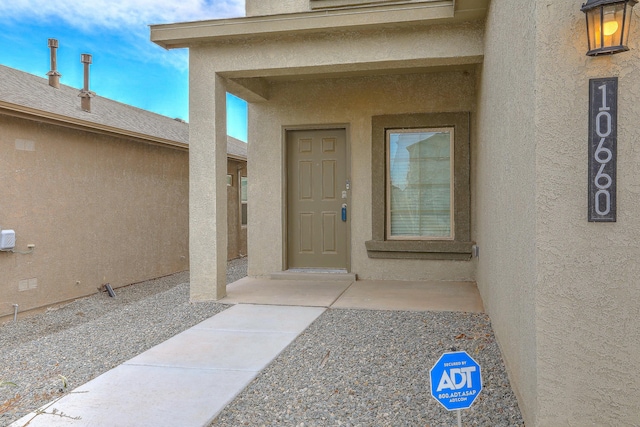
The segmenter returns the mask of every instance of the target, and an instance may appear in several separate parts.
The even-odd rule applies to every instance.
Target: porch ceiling
[[[279,82],[336,78],[410,74],[472,69],[474,65],[482,62],[483,54],[469,56],[438,58],[426,58],[414,60],[394,61],[381,61],[368,63],[319,65],[306,67],[292,67],[273,69],[247,70],[240,70],[218,73],[224,77],[241,82],[246,82],[257,79],[262,79],[268,82]]]
[[[296,72],[292,69],[287,69],[285,73],[279,73],[272,70],[262,70],[261,75],[253,77],[234,77],[234,73],[219,73],[227,78],[229,92],[250,102],[261,102],[269,99],[269,86],[273,83],[342,78],[390,75],[416,74],[459,71],[472,71],[477,64],[482,62],[482,56],[466,57],[454,63],[448,61],[446,65],[437,65],[431,64],[423,66],[404,64],[407,66],[386,68],[378,66],[374,67],[358,67],[351,69],[343,69],[335,66],[330,69],[316,68],[300,69]]]

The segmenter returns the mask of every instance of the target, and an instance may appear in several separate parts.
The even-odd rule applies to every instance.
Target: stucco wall
[[[188,269],[188,154],[186,150],[179,150],[41,124],[21,119],[0,116],[0,227],[15,230],[17,239],[16,251],[27,251],[27,244],[35,244],[35,251],[28,255],[0,252],[0,316],[14,313],[12,304],[19,304],[20,312],[94,293],[101,284],[108,283],[116,287]],[[20,284],[24,286],[30,283],[37,288],[19,291]]]
[[[586,58],[585,16],[573,0],[518,3],[494,0],[490,6],[485,39],[485,58],[479,93],[477,176],[478,243],[482,246],[476,278],[502,350],[528,426],[636,425],[640,419],[639,393],[640,383],[630,367],[640,354],[640,289],[637,285],[640,227],[637,168],[640,152],[635,144],[639,139],[640,56],[638,43],[632,40],[630,52],[608,57]],[[618,169],[618,221],[614,223],[588,223],[587,213],[588,78],[619,76]],[[640,36],[636,11],[631,38]]]
[[[536,49],[536,105],[537,229],[538,290],[536,298],[537,308],[539,425],[600,425],[635,426],[640,423],[640,381],[631,366],[640,356],[640,289],[638,285],[640,249],[640,178],[638,174],[640,130],[638,119],[640,115],[640,21],[637,9],[633,16],[630,52],[605,57],[587,58],[584,15],[572,0],[554,2],[536,1],[537,38]],[[616,223],[587,223],[588,78],[619,77],[618,112],[618,162],[617,175],[618,219]]]
[[[309,5],[309,0],[246,0],[245,11],[246,9],[246,16],[252,16],[269,15],[285,13],[301,12],[310,10]]]
[[[356,31],[348,25],[346,31],[300,31],[293,34],[262,37],[249,34],[239,39],[217,39],[190,45],[190,232],[191,298],[200,300],[221,298],[225,293],[225,267],[218,252],[226,247],[212,220],[222,212],[214,195],[224,193],[225,174],[220,172],[218,148],[226,128],[224,92],[228,90],[251,101],[249,113],[248,167],[250,171],[248,234],[249,274],[258,277],[285,269],[282,219],[284,215],[283,184],[283,126],[341,124],[349,125],[348,138],[371,147],[371,115],[408,112],[453,111],[472,111],[475,104],[474,76],[441,83],[436,72],[445,69],[472,69],[482,58],[482,22],[471,22],[452,25],[402,25],[398,27]],[[369,213],[363,220],[364,226],[350,240],[358,240],[360,254],[353,250],[352,269],[363,277],[398,278],[409,280],[418,278],[464,280],[473,278],[472,262],[457,263],[442,261],[425,264],[415,260],[394,263],[389,260],[379,261],[371,271],[366,268],[371,262],[366,255],[364,242],[371,239],[371,219]],[[354,166],[351,174],[361,173],[356,191],[365,191],[364,196],[353,198],[351,214],[354,219],[360,214],[354,204],[370,206],[371,184],[370,169],[359,170]],[[403,82],[418,78],[426,70],[432,71],[433,82],[409,84],[403,93]],[[369,165],[371,158],[370,148],[357,152],[359,162]],[[398,76],[387,79],[372,76],[384,72]],[[283,17],[265,23],[277,29]],[[327,89],[324,95],[318,93],[323,86]],[[339,78],[355,75],[372,77]],[[214,134],[217,144],[210,144]],[[356,264],[363,259],[366,265]]]
[[[249,250],[260,255],[249,257],[249,274],[259,276],[281,271],[284,266],[283,226],[282,219],[285,204],[283,159],[284,155],[283,126],[300,126],[312,128],[316,125],[347,125],[347,136],[350,153],[352,190],[350,205],[351,227],[351,270],[361,278],[413,280],[427,279],[440,280],[468,280],[474,277],[472,261],[441,261],[369,259],[364,242],[371,239],[372,232],[371,215],[371,116],[396,113],[475,111],[475,76],[473,70],[435,73],[283,82],[273,83],[270,89],[271,97],[268,102],[251,104],[249,108],[250,121],[249,132],[249,168],[253,177],[260,177],[250,181]],[[266,251],[259,248],[271,248]]]
[[[333,32],[318,32],[287,35],[280,35],[276,38],[255,37],[251,39],[206,45],[198,45],[190,48],[190,56],[193,61],[201,61],[208,66],[210,72],[216,71],[225,77],[258,77],[287,75],[297,79],[307,73],[315,75],[328,75],[339,72],[346,74],[359,70],[374,73],[378,70],[418,69],[475,64],[482,61],[483,22],[470,22],[457,25],[434,25],[357,31]],[[275,18],[269,25],[278,28],[279,21]]]
[[[535,425],[537,390],[536,323],[535,300],[536,270],[536,161],[535,95],[534,88],[535,72],[534,3],[494,0],[491,4],[485,30],[485,56],[480,77],[477,120],[478,132],[478,147],[475,153],[477,167],[475,192],[477,219],[477,243],[480,248],[480,256],[477,262],[477,283],[482,296],[486,312],[491,316],[493,327],[502,350],[514,390],[519,397],[520,407],[528,425]]]

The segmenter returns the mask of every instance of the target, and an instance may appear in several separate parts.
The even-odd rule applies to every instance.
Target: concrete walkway
[[[329,307],[419,311],[434,310],[482,312],[482,303],[474,283],[468,282],[401,282],[318,280],[312,276],[311,280],[281,280],[244,278],[228,286],[228,296],[220,301],[232,307],[160,344],[76,389],[59,400],[42,408],[46,414],[30,414],[10,426],[47,426],[142,427],[147,426],[192,427],[206,426],[229,403],[281,352],[318,317]]]

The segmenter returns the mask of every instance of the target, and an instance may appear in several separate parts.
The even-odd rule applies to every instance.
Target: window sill
[[[445,241],[383,241],[371,240],[365,242],[369,258],[408,259],[452,260],[471,260],[473,242]]]

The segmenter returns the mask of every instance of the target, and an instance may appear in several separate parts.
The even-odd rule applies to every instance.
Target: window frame
[[[470,193],[470,112],[459,113],[423,113],[376,116],[372,118],[372,239],[365,242],[368,256],[372,258],[442,259],[467,260],[471,258],[472,243],[470,237],[471,202]],[[388,216],[387,212],[388,192],[387,160],[388,156],[387,139],[387,130],[404,129],[424,129],[427,128],[454,128],[454,134],[453,207],[452,215],[453,239],[391,239],[387,238]]]
[[[240,221],[241,227],[246,227],[248,223],[248,179],[246,176],[242,176],[242,171],[239,171],[239,191],[240,213]],[[247,195],[246,200],[243,200],[243,184],[242,186],[243,181],[247,183]],[[246,215],[243,211],[247,211]]]
[[[385,213],[386,219],[385,236],[386,240],[454,240],[455,234],[455,215],[453,214],[455,210],[455,190],[453,184],[455,180],[455,152],[454,147],[455,129],[452,127],[425,128],[413,128],[385,129],[385,144],[386,196]],[[450,201],[449,205],[450,225],[449,223],[450,231],[448,236],[428,236],[406,235],[392,235],[391,224],[392,224],[391,211],[391,141],[391,134],[426,133],[443,133],[445,132],[449,133],[449,169]]]

